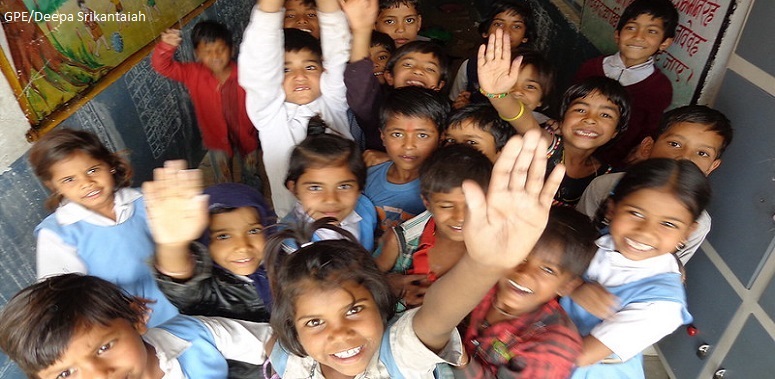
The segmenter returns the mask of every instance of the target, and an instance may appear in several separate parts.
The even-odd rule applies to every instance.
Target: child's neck
[[[567,144],[563,147],[563,155],[562,162],[566,167],[566,176],[573,178],[583,178],[597,171],[600,163],[593,155],[595,149],[579,149]]]
[[[324,378],[329,379],[351,379],[355,378],[355,376],[351,376],[345,375],[335,370],[328,366],[321,364],[320,363],[321,373],[322,373]]]
[[[419,178],[419,168],[414,170],[403,170],[399,168],[396,164],[392,164],[388,170],[387,174],[387,178],[388,182],[395,184],[405,184]]]
[[[145,373],[146,374],[142,379],[162,379],[165,374],[161,369],[157,354],[154,346],[144,341],[147,353],[147,357]]]
[[[224,69],[216,72],[217,71],[212,71],[214,76],[218,80],[219,84],[223,84],[230,77],[232,68],[231,65],[227,65]]]
[[[443,275],[451,269],[462,257],[466,251],[465,243],[462,241],[456,241],[445,238],[439,234],[436,234],[436,239],[433,247],[430,248],[428,252],[428,262],[429,270],[439,277]]]
[[[102,216],[110,219],[114,221],[117,219],[115,211],[115,193],[112,200],[99,208],[94,208],[88,209]]]

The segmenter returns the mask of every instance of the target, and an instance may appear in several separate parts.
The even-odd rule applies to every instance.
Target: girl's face
[[[76,151],[64,159],[53,164],[49,170],[52,178],[46,183],[51,190],[59,193],[66,199],[114,220],[114,200],[115,180],[107,163],[96,159],[82,151]]]
[[[308,355],[321,364],[321,371],[325,377],[354,376],[365,371],[369,362],[379,349],[384,328],[380,311],[370,291],[362,285],[352,282],[346,282],[340,288],[322,289],[316,283],[308,282],[305,291],[296,298],[294,306],[295,316],[294,323],[300,343]]]
[[[209,228],[210,236],[209,250],[213,261],[227,270],[238,275],[249,275],[256,272],[264,257],[265,236],[262,232],[263,228],[257,210],[252,207],[241,207],[228,212],[211,215]]]
[[[517,83],[511,89],[510,94],[522,102],[527,110],[532,111],[536,109],[542,105],[542,98],[545,90],[540,84],[538,72],[533,65],[529,64],[521,67]]]
[[[647,188],[632,192],[609,209],[610,231],[615,247],[624,257],[635,261],[642,260],[673,252],[681,242],[685,242],[696,225],[691,213],[687,208],[672,192],[658,188]]]
[[[391,56],[391,54],[384,46],[380,45],[376,45],[369,48],[369,55],[370,59],[373,63],[373,73],[377,78],[380,84],[385,84],[384,71],[385,73],[386,66]]]
[[[561,128],[565,143],[579,149],[593,150],[603,145],[615,137],[620,116],[619,107],[605,96],[594,90],[585,97],[577,98],[571,102],[563,117]]]
[[[325,217],[334,217],[341,222],[355,209],[360,193],[357,177],[346,165],[333,167],[307,168],[296,182],[288,181],[288,188],[297,198],[309,216],[316,220]]]
[[[511,48],[514,49],[523,43],[526,43],[528,39],[526,37],[527,29],[523,17],[516,13],[509,11],[505,11],[497,14],[494,18],[487,33],[482,36],[486,38],[491,34],[495,33],[496,29],[503,29],[504,33],[508,33],[510,37]]]

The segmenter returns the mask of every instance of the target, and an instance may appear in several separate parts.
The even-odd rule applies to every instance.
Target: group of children
[[[444,50],[434,42],[417,40],[422,20],[415,0],[259,0],[244,35],[238,65],[231,61],[231,34],[216,23],[204,22],[193,29],[197,63],[179,63],[172,58],[181,38],[178,30],[165,31],[153,55],[153,65],[164,75],[184,83],[192,96],[205,145],[224,182],[202,189],[202,174],[180,161],[168,161],[141,190],[130,188],[132,169],[123,156],[109,150],[91,133],[66,129],[53,130],[34,145],[28,158],[38,177],[53,192],[46,205],[55,212],[36,227],[38,283],[22,291],[0,313],[0,348],[31,377],[89,377],[107,374],[124,377],[255,378],[424,378],[643,377],[641,351],[690,320],[683,287],[683,268],[710,230],[708,174],[717,168],[733,134],[728,118],[716,110],[692,104],[662,114],[672,93],[653,64],[653,55],[670,45],[678,16],[670,0],[636,0],[625,10],[614,35],[620,52],[584,65],[577,82],[564,92],[557,120],[544,116],[555,75],[548,61],[527,46],[536,38],[529,6],[521,0],[496,0],[480,30],[486,42],[450,81]],[[243,162],[243,184],[227,182],[235,153]],[[440,93],[448,82],[454,82],[449,100]],[[262,161],[266,180],[257,179]]]

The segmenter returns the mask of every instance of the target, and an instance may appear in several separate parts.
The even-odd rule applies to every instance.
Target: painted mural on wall
[[[0,19],[9,46],[0,62],[3,72],[11,83],[21,106],[33,126],[38,124],[64,104],[89,89],[109,72],[155,39],[165,29],[176,23],[207,0],[0,0]]]
[[[724,32],[732,0],[671,0],[679,12],[679,21],[673,43],[665,52],[656,55],[655,64],[673,83],[674,94],[670,109],[696,100],[709,68],[708,64],[714,57],[719,42]],[[599,50],[610,55],[617,50],[613,37],[614,30],[624,9],[633,0],[586,0],[582,11],[581,30]]]

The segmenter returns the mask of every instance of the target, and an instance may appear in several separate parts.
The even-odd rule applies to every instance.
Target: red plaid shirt
[[[575,326],[556,300],[552,300],[536,311],[514,319],[505,320],[490,326],[485,320],[486,315],[492,304],[497,287],[492,289],[471,314],[470,322],[465,332],[464,342],[466,350],[471,357],[471,361],[465,368],[455,369],[455,377],[465,379],[504,378],[568,378],[582,347],[582,341]]]

